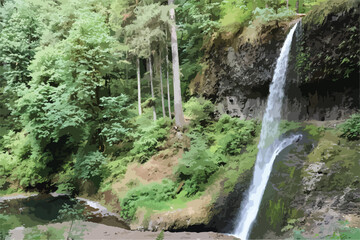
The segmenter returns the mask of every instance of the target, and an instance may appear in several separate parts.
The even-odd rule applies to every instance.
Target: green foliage
[[[128,157],[120,157],[115,160],[108,163],[107,166],[108,169],[110,173],[110,179],[117,179],[126,173],[127,167],[128,164],[133,160],[131,155]]]
[[[84,180],[100,178],[103,174],[105,170],[105,157],[101,152],[97,151],[92,152],[90,151],[87,151],[83,152],[79,152],[75,157],[76,160],[74,168],[76,177],[82,180]]]
[[[255,140],[254,143],[250,144],[246,147],[246,151],[240,155],[232,157],[228,163],[225,167],[224,172],[224,180],[225,178],[224,187],[224,191],[227,193],[232,192],[235,186],[239,181],[239,177],[243,176],[243,174],[247,172],[248,173],[254,165],[256,158],[258,152],[257,143]]]
[[[307,125],[304,130],[308,132],[310,135],[310,137],[316,140],[317,140],[321,137],[325,130],[324,127],[318,127],[314,125]]]
[[[360,114],[353,114],[345,123],[340,126],[340,128],[342,132],[341,137],[347,138],[349,140],[359,140],[360,138]]]
[[[130,134],[130,129],[129,122],[132,115],[129,111],[129,107],[130,108],[128,99],[126,95],[122,95],[115,97],[102,97],[100,107],[104,108],[101,112],[102,123],[100,136],[105,137],[110,146],[121,141],[124,141]],[[119,118],[120,115],[123,118]]]
[[[176,9],[176,20],[179,32],[178,36],[179,48],[179,57],[182,76],[182,92],[187,92],[187,87],[190,82],[202,68],[201,65],[201,59],[204,54],[203,46],[208,42],[212,33],[220,27],[219,20],[220,6],[221,0],[215,0],[211,1],[203,0],[178,0],[174,2],[179,5]]]
[[[189,150],[183,154],[176,172],[179,182],[184,180],[184,191],[190,196],[195,194],[204,190],[209,181],[210,177],[214,175],[222,166],[226,165],[228,170],[225,174],[232,180],[225,182],[226,191],[232,187],[239,175],[250,168],[255,160],[257,149],[253,142],[256,132],[256,124],[252,121],[246,121],[231,117],[227,115],[223,115],[219,121],[205,127],[204,129],[196,127],[190,129],[191,146]],[[236,167],[232,165],[227,167],[230,158],[235,163]]]
[[[163,147],[169,133],[170,128],[172,124],[171,120],[167,118],[162,118],[154,122],[150,120],[146,114],[142,114],[144,115],[139,116],[137,120],[137,124],[139,127],[137,131],[134,135],[135,139],[134,146],[130,153],[135,157],[135,159],[141,162],[145,162],[158,150]]]
[[[82,229],[74,229],[74,224],[78,221],[85,221],[89,219],[89,213],[87,213],[83,205],[79,203],[76,199],[71,199],[71,204],[64,203],[62,207],[59,211],[57,219],[54,221],[62,221],[60,222],[70,221],[71,223],[70,227],[67,234],[67,239],[82,238],[82,232],[86,229],[80,228]],[[75,227],[79,228],[80,227],[75,226]],[[76,231],[73,230],[78,230]]]
[[[6,85],[5,92],[14,97],[14,88],[24,88],[31,78],[29,70],[27,69],[35,54],[35,48],[39,46],[40,30],[40,24],[37,18],[36,9],[26,1],[17,1],[13,2],[9,1],[6,6],[11,12],[3,15],[4,18],[0,18],[0,22],[2,26],[0,33],[0,62],[2,62],[3,73],[0,77],[0,82],[4,80],[6,81]]]
[[[221,18],[220,22],[223,27],[228,26],[228,27],[234,25],[242,25],[246,24],[251,20],[252,16],[252,11],[255,9],[252,9],[252,5],[243,0],[232,0],[228,1],[223,1],[221,5]],[[236,26],[237,28],[240,26]]]
[[[157,237],[156,240],[163,240],[164,238],[164,231],[162,230]]]
[[[122,211],[121,212],[121,217],[131,220],[134,219],[138,207],[144,206],[153,202],[156,203],[164,204],[162,203],[171,199],[175,196],[176,187],[174,182],[169,180],[165,179],[160,183],[153,183],[146,185],[137,187],[132,189],[127,192],[126,196],[122,199],[121,204]]]
[[[213,155],[209,150],[204,139],[204,136],[198,135],[193,135],[189,137],[193,138],[192,139],[191,146],[189,151],[184,153],[182,157],[179,162],[179,165],[176,171],[178,175],[180,181],[185,181],[184,189],[188,194],[189,196],[204,190],[205,185],[209,179],[210,176],[218,170],[218,166],[216,160],[216,156]]]
[[[63,239],[65,231],[64,228],[58,229],[54,227],[48,227],[44,230],[34,227],[35,228],[26,229],[24,233],[24,240],[39,240],[58,239]]]
[[[46,169],[46,165],[51,159],[47,152],[41,152],[41,150],[36,143],[36,141],[29,135],[23,132],[17,133],[10,131],[8,135],[4,136],[4,149],[9,151],[7,152],[0,153],[0,160],[4,166],[2,170],[4,173],[3,177],[1,181],[4,184],[6,178],[9,178],[9,180],[18,181],[21,186],[34,186],[38,183],[41,183],[46,181],[47,174],[49,173],[49,169]]]
[[[1,227],[0,232],[0,239],[2,240],[7,238],[5,237],[7,237],[9,233],[7,232],[11,229],[11,225],[9,223],[9,217],[8,215],[0,214],[0,223]]]
[[[297,219],[291,219],[287,221],[287,225],[281,229],[281,232],[286,232],[292,229],[294,229],[295,225],[298,221]]]
[[[0,214],[0,240],[10,239],[9,238],[9,231],[12,229],[21,225],[18,219],[14,215]],[[2,208],[1,204],[0,206],[0,210]]]
[[[267,22],[277,20],[284,20],[288,19],[292,17],[297,14],[293,11],[293,10],[283,7],[279,9],[269,8],[260,9],[262,8],[256,8],[253,13],[255,19],[257,18],[261,20],[261,22]]]
[[[58,214],[59,214],[56,220],[57,221],[70,221],[85,220],[89,218],[85,211],[85,210],[84,206],[79,203],[76,199],[71,199],[71,204],[64,203]]]
[[[227,155],[238,155],[243,151],[247,144],[251,143],[254,138],[256,134],[256,124],[252,121],[245,121],[238,118],[233,118],[228,115],[222,115],[218,122],[214,124],[214,132],[208,134],[210,141],[215,143],[211,150],[212,152],[219,153]]]
[[[353,239],[355,240],[359,238],[360,233],[360,229],[355,227],[342,226],[338,231],[339,232],[334,232],[330,239],[339,239],[343,240],[348,239]]]
[[[292,130],[295,130],[300,128],[300,123],[298,122],[292,121],[288,121],[285,120],[281,121],[279,128],[280,130],[280,134],[283,134],[288,132]]]
[[[211,120],[211,115],[213,114],[214,110],[214,104],[209,100],[207,100],[203,98],[197,98],[193,97],[191,98],[190,98],[188,102],[187,102],[183,105],[184,109],[184,114],[189,117],[191,118],[193,126],[194,125],[201,124],[203,125],[207,123]]]
[[[306,3],[308,6],[306,7],[312,8],[311,11],[304,19],[304,24],[306,25],[310,24],[314,26],[322,24],[328,15],[330,13],[334,13],[344,11],[346,11],[351,8],[354,7],[356,8],[358,3],[357,0],[326,0],[328,1],[322,0],[307,0]]]

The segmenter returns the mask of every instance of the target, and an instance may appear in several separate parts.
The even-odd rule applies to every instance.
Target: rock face
[[[359,108],[359,70],[358,57],[360,53],[359,30],[358,24],[360,3],[356,1],[345,1],[341,4],[331,0],[328,6],[331,10],[321,17],[321,6],[303,19],[303,23],[298,26],[297,33],[293,42],[288,71],[284,115],[289,120],[332,120],[345,118]],[[255,27],[246,28],[239,34],[231,35],[221,34],[213,40],[207,51],[206,60],[208,68],[204,71],[204,75],[195,79],[192,84],[193,91],[199,94],[211,99],[217,103],[219,114],[225,113],[243,118],[262,118],[266,106],[266,102],[277,58],[288,31],[294,24],[296,20],[289,23],[285,21],[278,26],[274,23],[260,24],[254,23]]]
[[[360,142],[349,142],[339,138],[330,131],[321,132],[319,141],[315,140],[312,136],[305,132],[303,138],[299,143],[283,151],[275,163],[262,202],[251,236],[254,239],[276,239],[290,237],[294,228],[304,229],[303,238],[326,238],[334,233],[341,225],[341,221],[348,220],[350,226],[359,227],[360,209],[359,195],[360,191],[359,177],[360,163]]]

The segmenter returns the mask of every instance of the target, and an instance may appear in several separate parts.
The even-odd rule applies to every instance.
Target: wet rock
[[[347,10],[333,13],[324,17],[324,22],[318,25],[314,24],[306,24],[299,26],[291,52],[287,76],[286,96],[284,113],[283,117],[289,120],[327,120],[344,119],[360,108],[359,89],[359,72],[358,60],[355,56],[360,54],[359,30],[357,23],[360,16],[359,4]],[[243,118],[262,118],[265,111],[266,101],[276,62],[280,49],[291,26],[286,22],[282,22],[279,29],[274,23],[266,24],[255,30],[255,39],[248,40],[248,35],[250,31],[247,27],[241,32],[229,38],[220,33],[208,48],[205,59],[208,66],[202,77],[202,81],[195,79],[193,92],[211,99],[218,104],[217,114],[227,113],[232,116]],[[235,101],[229,101],[230,97]],[[311,15],[304,18],[311,18]]]

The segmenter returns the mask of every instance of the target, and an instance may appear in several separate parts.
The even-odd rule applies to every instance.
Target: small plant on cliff
[[[360,138],[360,113],[352,115],[344,124],[343,123],[340,127],[342,131],[341,137],[344,137],[348,139],[349,140],[359,140]]]

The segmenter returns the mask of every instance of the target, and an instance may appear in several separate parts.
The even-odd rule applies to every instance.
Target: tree
[[[203,67],[201,63],[205,52],[205,44],[210,38],[213,32],[220,27],[219,21],[220,13],[220,2],[231,2],[229,1],[211,0],[213,1],[205,0],[176,0],[177,7],[176,10],[176,19],[178,39],[179,62],[181,70],[181,85],[183,96],[186,91],[191,80],[200,72],[201,72]],[[230,11],[234,11],[233,5]]]
[[[0,76],[0,85],[6,86],[4,89],[6,100],[10,108],[13,108],[13,103],[18,97],[18,91],[27,87],[29,82],[31,79],[28,67],[35,54],[35,50],[39,45],[41,32],[40,25],[34,10],[30,5],[22,1],[14,3],[9,3],[6,10],[11,10],[5,14],[9,19],[0,19],[0,23],[3,27],[0,33],[0,61],[2,64],[2,73]]]
[[[165,109],[164,98],[163,87],[162,70],[162,59],[161,50],[160,48],[159,55],[159,66],[160,82],[160,86],[161,96],[162,108],[163,116],[165,119],[166,114]]]
[[[178,127],[182,127],[185,125],[185,121],[183,112],[182,103],[181,91],[180,76],[179,60],[178,53],[177,35],[176,31],[175,18],[175,10],[173,6],[170,10],[170,17],[173,22],[170,26],[171,30],[171,41],[172,51],[173,73],[173,77],[174,97],[174,101],[175,119],[175,123]],[[174,0],[168,0],[168,4],[169,6],[173,5]]]
[[[137,58],[137,79],[138,83],[137,81],[138,91],[138,110],[140,116],[142,114],[141,103],[141,84],[140,67],[140,60],[138,56]]]
[[[152,68],[153,70],[152,63],[152,57],[150,54],[149,59],[149,63],[150,77],[151,93],[152,98],[155,99],[154,93],[153,80],[153,72]],[[157,118],[156,115],[156,111],[154,103],[152,107],[153,109],[153,118],[155,122]]]
[[[171,104],[170,91],[169,74],[169,61],[168,46],[166,46],[166,66],[167,82],[167,90],[168,106],[168,110],[170,120],[172,118],[171,113]]]

